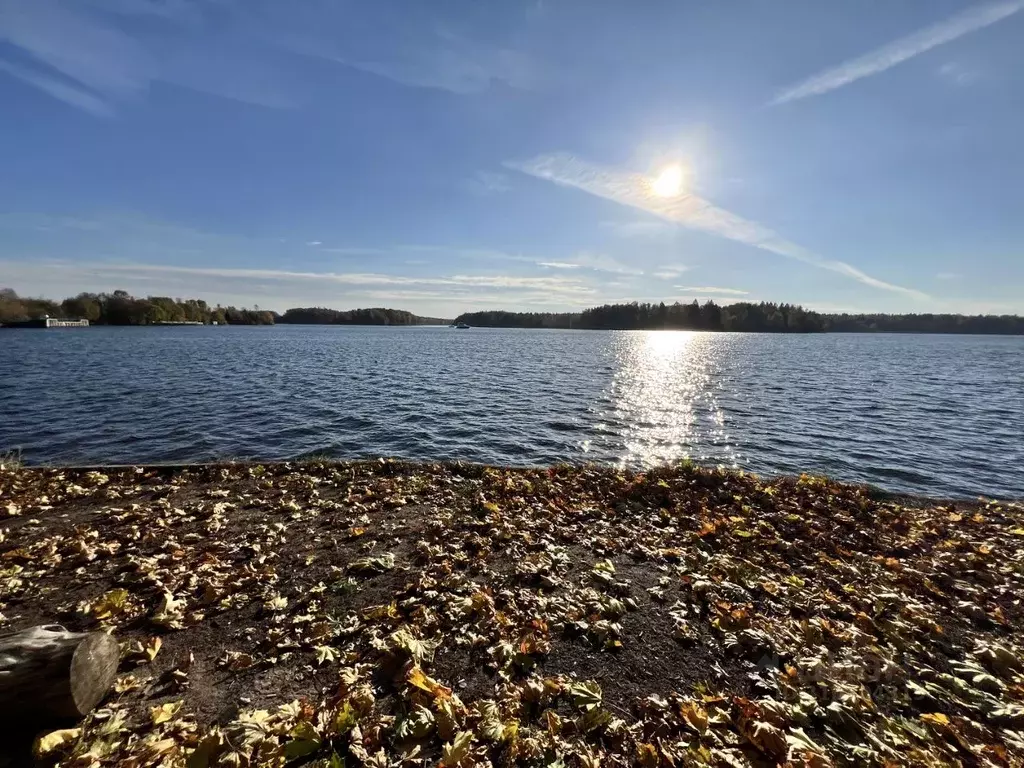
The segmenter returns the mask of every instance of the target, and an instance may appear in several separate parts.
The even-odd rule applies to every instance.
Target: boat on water
[[[471,326],[463,322],[459,322],[455,327],[458,329],[469,329]]]

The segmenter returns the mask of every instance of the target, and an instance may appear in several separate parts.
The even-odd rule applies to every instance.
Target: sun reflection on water
[[[615,352],[617,366],[608,398],[609,410],[604,414],[609,428],[619,436],[622,465],[649,466],[682,459],[707,460],[712,452],[717,460],[736,467],[737,458],[726,428],[726,418],[717,401],[721,364],[715,357],[724,353],[721,345],[713,345],[707,334],[685,331],[647,331],[624,333],[618,337]]]

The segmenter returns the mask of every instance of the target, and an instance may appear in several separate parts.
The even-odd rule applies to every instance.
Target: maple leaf
[[[590,709],[601,705],[602,699],[602,693],[600,688],[596,682],[581,682],[567,685],[564,689],[576,707],[583,709]]]
[[[460,765],[470,757],[473,735],[472,731],[463,731],[456,734],[450,742],[445,743],[443,747],[441,765],[445,768],[453,768]]]
[[[326,662],[333,662],[338,658],[338,653],[336,649],[332,647],[324,645],[320,645],[315,648],[318,665],[321,665]]]
[[[169,702],[152,707],[150,711],[152,724],[157,725],[168,722],[173,719],[184,703],[179,699],[178,701]]]

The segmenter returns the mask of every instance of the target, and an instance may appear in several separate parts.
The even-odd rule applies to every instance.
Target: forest
[[[1024,334],[1024,317],[1008,315],[971,316],[948,314],[825,314],[788,304],[742,302],[721,306],[709,301],[702,305],[695,301],[687,304],[643,303],[611,304],[584,310],[578,313],[516,313],[504,311],[469,312],[458,317],[457,321],[480,327],[559,328],[636,330],[643,329],[673,329],[719,331],[793,333],[826,332],[996,334]]]
[[[842,314],[838,315],[827,315],[827,330],[833,332],[937,333],[958,334],[985,334],[1024,335],[1024,317],[1013,315],[982,315],[930,314]]]
[[[374,325],[447,325],[449,321],[438,318],[421,317],[407,311],[383,308],[343,310],[319,308],[290,308],[282,315],[276,318],[277,323],[290,324]]]
[[[181,322],[214,323],[232,325],[266,325],[275,323],[274,313],[257,309],[240,309],[233,307],[209,306],[205,301],[198,299],[183,300],[157,296],[137,298],[122,290],[116,290],[111,293],[82,293],[59,302],[47,299],[21,297],[12,289],[4,288],[0,290],[0,324],[35,319],[44,316],[67,319],[85,319],[95,325],[124,325],[131,326]]]
[[[903,314],[823,314],[791,304],[741,302],[727,305],[693,302],[684,304],[640,303],[608,304],[571,313],[512,312],[499,310],[464,313],[455,320],[477,327],[625,330],[656,329],[785,333],[833,332],[991,334],[1024,335],[1024,317],[1007,315]],[[200,299],[179,299],[157,296],[137,298],[120,289],[109,293],[82,293],[59,302],[47,299],[21,297],[11,288],[0,288],[0,325],[43,317],[89,320],[94,325],[146,325],[183,322],[228,325],[317,324],[340,325],[447,325],[450,320],[419,316],[404,310],[381,308],[339,310],[315,307],[287,309],[283,315],[267,310],[212,306]]]
[[[216,306],[212,307],[200,299],[178,299],[156,296],[137,298],[122,290],[116,290],[111,293],[82,293],[59,302],[47,299],[21,297],[11,288],[0,289],[0,324],[36,319],[45,316],[66,319],[87,319],[94,325],[148,325],[180,322],[227,325],[320,324],[394,325],[448,324],[447,320],[420,317],[408,311],[382,308],[358,309],[343,311],[320,308],[292,308],[282,315],[266,310]]]
[[[821,332],[826,330],[824,317],[801,307],[785,304],[759,303],[743,303],[721,306],[709,301],[702,305],[695,301],[688,304],[643,303],[611,304],[587,309],[579,313],[548,314],[544,313],[477,312],[461,315],[457,320],[474,326],[497,327],[559,328],[637,330],[642,329],[674,329],[720,331],[778,332]]]

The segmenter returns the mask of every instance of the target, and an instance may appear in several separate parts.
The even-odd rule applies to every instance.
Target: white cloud
[[[17,66],[0,60],[0,70],[13,76],[53,97],[70,105],[100,117],[108,117],[113,114],[111,109],[104,101],[95,95],[83,89],[68,84],[57,79],[26,68]]]
[[[819,268],[839,273],[870,286],[907,295],[918,299],[927,297],[922,292],[879,280],[846,263],[827,259],[783,238],[772,230],[716,206],[709,201],[692,194],[675,197],[659,197],[652,192],[650,180],[639,174],[623,172],[594,165],[565,154],[541,155],[523,163],[509,163],[508,166],[533,176],[577,189],[614,202],[646,211],[671,222],[746,244]]]
[[[57,262],[26,264],[11,262],[0,262],[4,266],[7,279],[16,278],[18,274],[38,276],[57,269],[63,274],[77,273],[98,276],[114,281],[123,276],[130,277],[164,275],[173,277],[212,278],[282,282],[305,282],[354,286],[446,286],[456,288],[488,289],[493,288],[542,290],[564,295],[585,295],[593,293],[593,289],[581,280],[542,276],[538,277],[513,275],[455,275],[444,277],[421,277],[417,276],[358,272],[339,273],[224,267],[205,267],[152,264],[102,262]],[[195,284],[200,287],[203,281],[197,280]]]
[[[938,72],[939,76],[954,85],[961,86],[968,85],[977,79],[977,72],[957,62],[948,62],[939,67]]]
[[[290,306],[324,306],[344,308],[387,305],[433,316],[452,316],[466,309],[530,308],[562,311],[600,304],[604,298],[595,287],[575,277],[498,274],[458,274],[434,277],[363,272],[323,272],[218,266],[186,266],[159,264],[66,261],[0,262],[1,287],[12,287],[23,295],[40,295],[58,299],[84,291],[109,291],[122,288],[136,295],[164,295],[202,298],[209,302],[250,306],[254,304],[281,311]]]
[[[6,0],[0,8],[0,39],[5,39],[42,63],[95,91],[113,96],[128,96],[145,87],[154,71],[153,59],[146,49],[84,8],[75,9],[56,0]]]
[[[877,74],[931,49],[954,40],[964,35],[991,25],[1024,9],[1024,0],[1005,0],[998,2],[992,2],[970,8],[941,22],[937,23],[885,45],[866,54],[824,71],[783,90],[770,103],[775,105],[826,93],[866,77]]]
[[[314,240],[310,241],[306,241],[305,245],[310,246],[318,246],[322,245],[322,241],[317,240]]]
[[[484,36],[468,26],[465,16],[452,23],[443,22],[430,4],[402,5],[399,9],[386,2],[365,3],[355,15],[345,5],[328,3],[312,4],[277,3],[266,0],[259,5],[270,28],[262,33],[280,48],[348,67],[410,87],[438,89],[461,95],[483,92],[499,82],[518,89],[532,89],[543,81],[531,58],[520,52],[496,42],[484,41]]]
[[[954,272],[940,272],[935,275],[935,277],[940,280],[955,280],[963,278],[962,274]]]
[[[586,269],[595,271],[626,275],[643,275],[643,271],[630,267],[607,255],[583,251],[566,260],[535,262],[539,266],[558,269]]]
[[[716,294],[740,296],[748,296],[750,291],[722,287],[700,286],[675,286],[676,289],[689,293],[702,294]]]
[[[408,51],[406,56],[387,60],[371,60],[348,58],[337,58],[339,62],[364,72],[382,77],[410,87],[435,88],[462,95],[477,93],[489,87],[493,80],[503,80],[514,87],[525,88],[531,80],[521,58],[512,52],[500,51],[495,55],[477,59],[471,52],[454,48],[440,50],[425,48]]]
[[[441,14],[431,7],[395,9],[384,3],[365,4],[358,15],[341,3],[280,3],[275,0],[249,0],[244,3],[125,0],[0,0],[0,44],[8,42],[43,68],[39,70],[4,67],[3,71],[70,105],[98,115],[108,114],[112,105],[144,93],[153,82],[169,83],[204,93],[269,108],[289,109],[316,97],[331,98],[330,92],[303,75],[301,67],[304,57],[315,57],[336,67],[349,67],[413,87],[437,88],[459,94],[482,92],[498,81],[515,88],[532,88],[543,81],[529,56],[495,42],[482,43],[476,29],[451,29],[440,24]],[[53,78],[55,72],[84,87],[84,91]]]
[[[456,284],[483,287],[510,288],[539,288],[557,292],[579,294],[594,294],[594,289],[578,280],[567,280],[562,278],[489,275],[456,275],[449,278],[440,278],[436,284]]]
[[[690,267],[686,265],[664,265],[656,271],[652,273],[653,276],[660,279],[671,280],[679,277],[685,272],[690,270]]]

